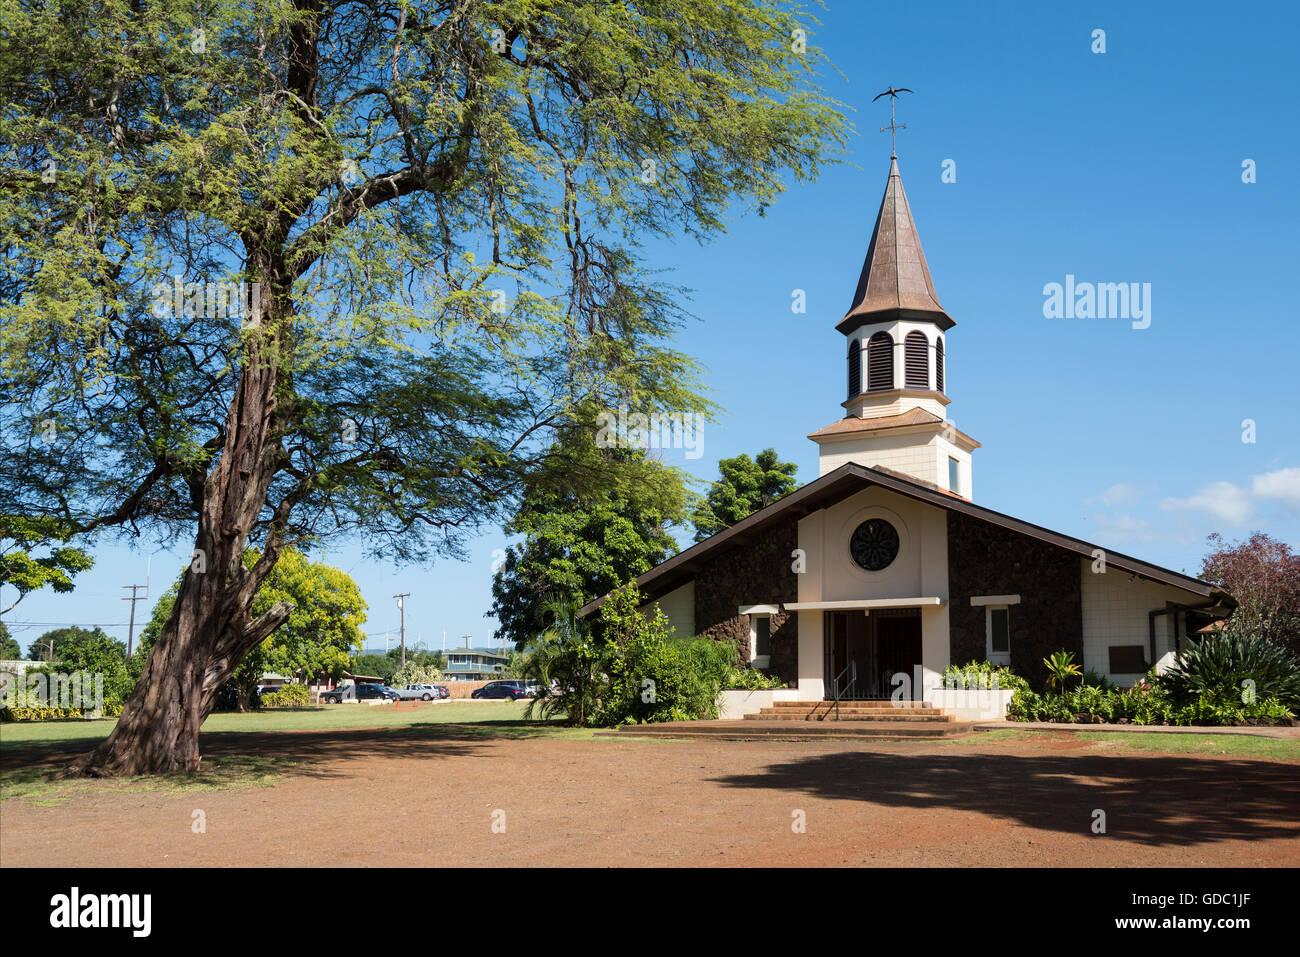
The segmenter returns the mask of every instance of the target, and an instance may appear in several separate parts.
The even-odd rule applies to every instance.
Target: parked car
[[[482,688],[474,690],[471,694],[471,698],[478,699],[507,699],[513,701],[526,697],[532,697],[533,693],[522,680],[514,679],[504,679],[490,682]]]
[[[382,685],[371,683],[363,683],[353,686],[342,686],[323,693],[321,699],[323,703],[332,704],[341,704],[345,697],[354,697],[358,700],[366,700],[379,698],[398,701],[398,694],[395,690]]]
[[[449,691],[446,695],[440,694],[436,686],[429,684],[409,684],[402,688],[395,689],[400,700],[418,700],[429,701],[439,698],[449,696]]]
[[[436,697],[442,699],[447,699],[451,697],[451,693],[448,687],[443,685],[434,685],[433,687]]]

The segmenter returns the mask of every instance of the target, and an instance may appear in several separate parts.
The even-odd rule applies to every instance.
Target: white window
[[[1010,665],[1010,648],[1009,607],[1005,605],[986,605],[986,656],[988,661],[994,664]]]
[[[750,657],[751,667],[762,669],[768,668],[770,660],[771,615],[750,615]]]
[[[960,462],[954,457],[949,457],[948,462],[948,476],[949,490],[957,494],[961,494],[960,483]]]

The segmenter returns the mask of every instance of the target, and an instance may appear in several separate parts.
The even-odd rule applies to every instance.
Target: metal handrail
[[[840,673],[833,678],[832,684],[835,706],[835,720],[838,721],[840,714],[839,708],[840,696],[840,680],[847,673],[852,673],[847,688],[853,688],[856,683],[856,661],[851,661]]]

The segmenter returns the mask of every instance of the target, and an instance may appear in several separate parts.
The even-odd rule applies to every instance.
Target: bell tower
[[[844,417],[808,436],[820,446],[820,474],[825,474],[849,462],[892,469],[912,479],[970,500],[972,453],[980,444],[954,427],[947,419],[949,358],[946,335],[956,324],[939,302],[909,206],[895,154],[891,162],[884,193],[852,303],[835,328],[846,338],[847,384]]]

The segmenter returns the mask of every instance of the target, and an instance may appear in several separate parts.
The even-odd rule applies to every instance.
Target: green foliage
[[[767,448],[752,459],[746,454],[719,461],[721,477],[713,482],[703,501],[698,504],[691,517],[697,543],[705,539],[792,492],[798,486],[795,477],[797,467],[794,463],[780,462],[775,449]]]
[[[93,567],[93,559],[84,551],[66,544],[73,534],[66,525],[45,517],[25,517],[17,515],[0,515],[0,585],[15,588],[19,596],[7,607],[0,610],[0,614],[10,611],[27,595],[48,586],[58,593],[69,593],[74,587],[72,577]],[[47,550],[45,555],[32,556],[39,549]]]
[[[602,407],[699,409],[697,364],[665,345],[684,318],[678,292],[654,281],[637,257],[648,236],[714,234],[739,207],[762,211],[794,180],[810,178],[840,151],[848,130],[842,114],[814,85],[825,60],[815,46],[792,51],[791,30],[813,24],[784,3],[760,0],[718,6],[686,0],[601,4],[586,1],[356,5],[325,0],[305,15],[295,4],[217,0],[202,11],[207,50],[193,50],[194,5],[160,0],[144,9],[132,4],[8,6],[0,42],[7,69],[0,139],[9,151],[0,173],[0,243],[9,252],[0,305],[0,509],[26,515],[35,508],[68,509],[83,528],[132,523],[186,529],[202,510],[205,478],[238,428],[224,429],[242,373],[254,359],[274,373],[276,474],[265,503],[294,532],[361,534],[377,549],[406,558],[457,549],[472,526],[499,517],[557,412],[596,396]],[[195,310],[153,311],[170,281],[259,281],[266,286],[260,325]],[[42,442],[35,422],[56,422],[56,441]]]
[[[736,668],[733,663],[723,683],[723,690],[770,690],[785,687],[785,682],[777,676],[769,674],[761,670],[752,668]]]
[[[0,621],[0,660],[18,660],[22,658],[21,649],[19,643],[13,638],[4,622]]]
[[[261,695],[262,706],[268,708],[283,708],[298,709],[310,706],[311,702],[311,692],[305,684],[291,683]]]
[[[417,664],[409,661],[405,668],[399,668],[393,675],[390,684],[395,687],[403,687],[410,684],[434,684],[442,682],[444,677],[443,672],[432,664]]]
[[[1067,684],[1082,673],[1080,666],[1074,662],[1074,653],[1062,650],[1053,653],[1042,661],[1048,672],[1048,687],[1055,687],[1064,695]]]
[[[539,694],[527,707],[525,716],[530,719],[536,714],[548,719],[564,715],[570,724],[606,726],[717,717],[717,697],[733,671],[735,648],[705,638],[676,638],[668,621],[658,609],[648,617],[639,611],[641,597],[633,582],[612,591],[600,610],[601,635],[593,635],[590,627],[577,616],[577,607],[572,602],[556,601],[546,610],[554,622],[529,646],[525,674],[540,684]]]
[[[9,706],[0,707],[0,720],[5,722],[80,719],[85,717],[81,709],[51,707],[38,704]]]
[[[295,549],[286,549],[254,597],[253,610],[257,615],[282,599],[295,605],[288,621],[250,652],[227,681],[232,693],[219,696],[218,708],[224,710],[259,706],[255,691],[262,674],[272,672],[309,679],[324,675],[337,678],[348,665],[351,647],[359,647],[365,638],[360,628],[365,619],[367,606],[356,583],[344,572],[327,564],[312,562]],[[183,573],[155,604],[150,620],[140,632],[139,644],[128,664],[133,682],[138,679],[175,603]],[[257,552],[249,550],[244,557],[246,567],[256,561]]]
[[[1088,668],[1083,675],[1082,682],[1083,685],[1109,690],[1117,687],[1109,679],[1094,668]]]
[[[1265,698],[1249,703],[1221,699],[1208,694],[1181,705],[1175,704],[1168,689],[1159,682],[1151,683],[1143,681],[1126,690],[1082,685],[1058,695],[1039,695],[1027,689],[1017,691],[1008,707],[1008,720],[1071,723],[1114,723],[1140,725],[1168,725],[1181,726],[1204,725],[1291,724],[1295,713],[1275,698]]]
[[[530,721],[536,716],[548,721],[562,717],[570,726],[582,727],[592,723],[608,686],[608,669],[611,664],[613,648],[608,643],[593,637],[586,622],[578,616],[578,605],[571,600],[555,599],[544,609],[551,623],[526,649],[524,674],[538,683],[537,696],[529,701],[524,716]]]
[[[633,582],[612,591],[599,611],[604,636],[614,650],[609,665],[609,686],[597,723],[608,725],[717,718],[717,697],[734,666],[735,648],[706,638],[676,638],[669,622],[656,605],[648,616],[639,610],[643,598]]]
[[[121,705],[134,687],[136,678],[128,670],[124,644],[111,638],[99,628],[91,630],[74,626],[46,633],[34,641],[31,650],[33,657],[42,648],[48,650],[51,639],[54,646],[54,660],[41,671],[48,673],[60,672],[65,673],[81,671],[104,676],[104,704]]]
[[[418,648],[408,647],[406,651],[406,664],[432,668],[442,671],[446,671],[446,661],[444,656],[441,652]],[[400,667],[401,661],[401,646],[395,646],[384,652],[386,656]]]
[[[355,657],[349,670],[353,674],[380,678],[383,684],[391,684],[394,676],[400,667],[392,658],[385,655],[366,654]]]
[[[984,661],[972,661],[962,665],[949,665],[942,674],[941,680],[942,686],[962,689],[971,688],[995,688],[1017,691],[1029,691],[1028,681],[1016,674],[1010,666],[999,665]]]
[[[523,536],[523,542],[507,549],[502,565],[494,574],[492,614],[501,622],[495,636],[521,648],[549,624],[545,610],[559,599],[580,605],[645,572],[677,551],[676,543],[667,528],[684,521],[686,494],[682,471],[649,458],[642,449],[598,448],[590,425],[597,413],[590,407],[571,420],[548,451],[543,466],[527,482],[519,508],[504,529],[509,534]]]
[[[260,615],[281,600],[295,605],[289,619],[262,644],[263,670],[307,680],[323,676],[338,679],[349,663],[351,650],[362,646],[365,639],[360,627],[366,618],[367,604],[354,580],[340,569],[309,560],[296,549],[285,549],[273,570],[258,590],[253,605],[253,615]],[[260,555],[250,549],[244,555],[244,565],[251,567]]]
[[[1174,663],[1161,680],[1177,704],[1186,706],[1207,698],[1226,707],[1247,703],[1252,694],[1255,699],[1275,698],[1292,709],[1300,705],[1300,664],[1280,644],[1259,636],[1242,635],[1230,630],[1189,642],[1177,655]]]
[[[97,653],[113,654],[125,660],[126,645],[112,639],[99,627],[88,629],[78,626],[69,626],[45,632],[29,644],[28,659],[35,661],[49,660],[54,661],[68,660],[70,655],[75,660]]]
[[[63,698],[55,675],[74,678],[77,691],[94,693],[96,672],[75,668],[66,668],[58,664],[37,669],[30,669],[17,681],[4,687],[0,700],[0,721],[39,721],[73,719],[92,717],[114,717],[120,714],[122,706],[121,695],[110,696],[110,681],[104,681],[104,699],[102,707],[93,711],[88,707],[60,707],[60,700],[72,705],[72,700]],[[73,686],[67,686],[70,693]]]
[[[686,315],[683,291],[661,283],[641,257],[660,238],[712,236],[745,209],[762,212],[793,181],[812,178],[842,151],[849,124],[816,84],[826,59],[815,46],[790,42],[796,28],[811,36],[814,21],[784,0],[595,2],[572,0],[411,4],[397,0],[297,2],[152,0],[148,4],[8,3],[2,9],[0,249],[0,514],[60,514],[77,533],[116,529],[260,546],[270,560],[281,543],[344,537],[401,562],[463,552],[467,535],[508,515],[556,426],[584,407],[685,411],[704,409],[698,364],[670,346]],[[238,658],[218,647],[229,621],[246,635],[257,575],[235,575],[226,555],[219,576],[182,609],[193,657],[162,658],[157,673],[187,703],[206,674],[228,675]],[[165,752],[128,760],[117,734],[93,761],[114,766],[169,763]],[[214,304],[218,284],[235,286],[236,309]]]

